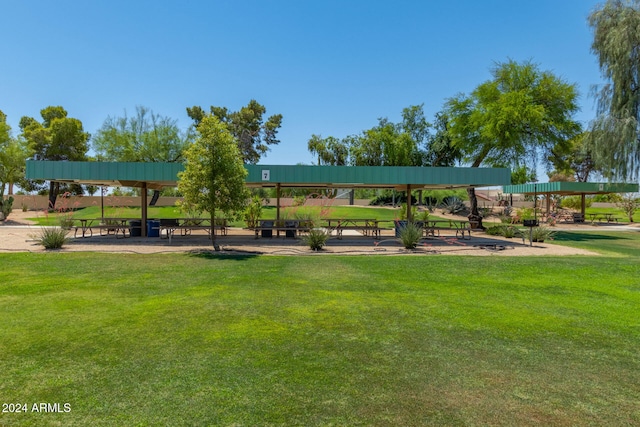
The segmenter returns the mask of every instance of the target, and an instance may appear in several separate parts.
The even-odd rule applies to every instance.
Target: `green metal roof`
[[[316,166],[294,165],[244,165],[248,171],[247,182],[248,186],[272,186],[279,183],[284,186],[317,187],[396,187],[403,189],[408,185],[416,187],[444,188],[478,186],[491,186],[504,185],[510,183],[510,170],[502,168],[464,168],[442,167],[402,167],[380,166]]]
[[[620,183],[597,183],[575,182],[549,182],[547,183],[534,183],[515,185],[508,185],[503,187],[503,192],[509,194],[532,194],[536,193],[540,194],[547,193],[565,195],[590,194],[611,193],[631,193],[638,192],[639,188],[638,184]]]
[[[147,183],[148,188],[157,189],[167,186],[175,186],[178,172],[184,169],[182,164],[176,163],[101,162],[78,162],[56,161],[26,161],[26,178],[36,180],[48,180],[79,183],[90,185],[124,186],[129,187],[142,187],[142,183]]]
[[[510,170],[505,168],[404,167],[332,166],[274,165],[244,165],[248,172],[246,180],[248,186],[261,187],[280,185],[286,187],[343,187],[392,188],[405,189],[407,185],[417,188],[446,188],[478,186],[498,186],[510,184]],[[134,163],[112,162],[27,161],[26,168],[27,179],[61,181],[97,185],[141,187],[144,182],[148,188],[158,188],[177,185],[177,173],[183,170],[183,165],[179,163]]]

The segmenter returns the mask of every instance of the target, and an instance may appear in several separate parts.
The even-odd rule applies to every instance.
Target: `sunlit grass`
[[[208,255],[138,255],[82,253],[0,254],[0,366],[4,367],[0,393],[5,401],[71,403],[71,414],[0,414],[1,425],[542,425],[632,425],[640,423],[640,327],[637,310],[640,305],[640,268],[636,235],[621,239],[567,239],[562,242],[591,249],[605,241],[614,257],[384,257],[220,257]]]

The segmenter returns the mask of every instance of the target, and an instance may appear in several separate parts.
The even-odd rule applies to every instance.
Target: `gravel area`
[[[231,228],[227,236],[217,236],[216,240],[222,249],[221,253],[226,254],[301,255],[315,256],[335,254],[344,255],[466,255],[483,256],[598,255],[592,252],[548,243],[535,243],[531,246],[520,239],[509,239],[487,235],[480,232],[473,232],[470,240],[457,239],[454,235],[447,235],[434,239],[424,239],[417,249],[409,251],[403,248],[391,231],[385,231],[379,240],[357,234],[345,235],[342,239],[330,238],[322,251],[312,251],[299,239],[280,237],[256,239],[254,233],[246,230]],[[195,232],[189,236],[175,236],[170,243],[167,238],[143,238],[139,237],[117,238],[112,235],[101,237],[97,231],[91,238],[71,238],[68,244],[57,252],[104,252],[135,253],[139,254],[213,251],[211,241],[205,232]],[[35,242],[35,238],[41,231],[41,227],[30,223],[26,218],[38,216],[36,212],[20,212],[12,213],[6,221],[0,225],[0,252],[45,252],[43,248]],[[594,230],[590,224],[558,226],[558,229]],[[637,226],[602,225],[608,229],[631,229],[640,231]]]

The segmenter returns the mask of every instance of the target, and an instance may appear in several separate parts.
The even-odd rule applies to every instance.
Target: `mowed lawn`
[[[616,239],[608,239],[607,255],[594,257],[330,256],[283,257],[265,256],[241,257],[174,254],[142,255],[86,253],[0,254],[0,401],[28,405],[28,413],[0,413],[0,425],[118,425],[288,425],[405,425],[639,425],[640,413],[640,233],[619,233],[615,237],[639,249],[615,252]],[[31,413],[33,403],[69,403],[70,413]],[[594,248],[585,238],[561,237],[563,243]]]

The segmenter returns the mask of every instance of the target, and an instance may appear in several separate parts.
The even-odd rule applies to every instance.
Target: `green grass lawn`
[[[86,253],[0,254],[0,364],[2,371],[0,394],[3,403],[70,403],[71,413],[0,413],[0,425],[304,425],[638,425],[640,421],[640,242],[636,233],[591,235],[559,236],[560,243],[590,248],[603,246],[607,256],[581,257],[346,256],[292,257],[255,256],[241,257],[176,254],[139,255]]]

